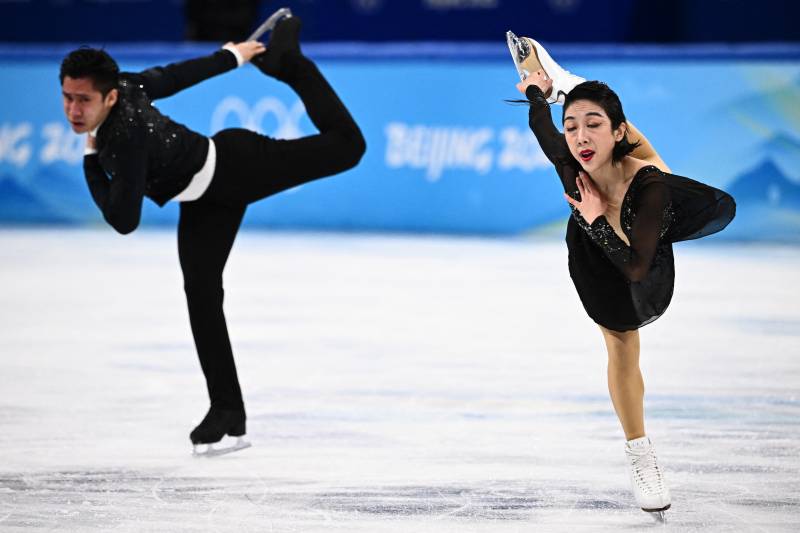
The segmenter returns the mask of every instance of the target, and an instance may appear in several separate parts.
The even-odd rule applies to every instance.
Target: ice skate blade
[[[516,36],[512,31],[506,31],[507,45],[511,54],[514,64],[521,81],[525,81],[531,73],[540,70],[544,72],[544,79],[550,79],[549,75],[544,69],[539,60],[536,48],[530,40],[524,37],[520,38]],[[545,93],[545,97],[551,104],[552,87]]]
[[[515,67],[521,80],[524,81],[529,74],[522,66],[519,60],[520,53],[530,53],[529,49],[524,52],[519,48],[523,48],[527,49],[527,43],[520,40],[511,30],[506,32],[507,45],[511,54]]]
[[[649,509],[641,509],[651,515],[652,518],[658,523],[663,524],[667,524],[667,519],[666,512],[672,505],[668,505],[661,509],[647,510]]]
[[[247,41],[252,41],[257,40],[265,33],[274,29],[278,21],[284,18],[292,16],[291,9],[283,7],[279,9],[267,18],[247,39]]]
[[[193,457],[208,457],[206,458],[215,457],[231,453],[248,448],[252,446],[250,442],[245,441],[242,437],[238,437],[235,443],[231,446],[220,448],[214,448],[213,444],[203,445],[193,445],[193,449],[192,453]],[[204,451],[199,451],[201,446],[208,446]]]
[[[518,41],[516,36],[511,31],[507,31],[506,34],[507,41],[507,45],[516,69],[521,80],[522,81],[526,80],[527,74],[522,68],[518,60],[518,53],[516,44]]]
[[[530,38],[524,37],[517,37],[512,31],[506,31],[507,44],[520,79],[523,81],[532,73],[541,70],[544,74],[545,79],[552,78],[544,68],[540,60],[536,46]]]

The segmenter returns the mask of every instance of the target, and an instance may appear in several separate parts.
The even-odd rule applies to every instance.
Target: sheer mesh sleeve
[[[526,89],[526,94],[529,104],[529,125],[535,136],[543,152],[554,165],[563,185],[565,192],[573,196],[577,196],[576,178],[580,169],[579,164],[571,154],[567,145],[564,135],[557,129],[553,123],[550,107],[544,95],[539,87],[532,85]]]
[[[661,183],[651,183],[643,187],[637,194],[632,208],[635,213],[629,234],[630,245],[626,244],[614,230],[605,217],[601,215],[587,228],[587,233],[611,261],[630,281],[637,282],[643,280],[650,269],[661,236],[664,214],[670,204],[670,192],[668,187]]]

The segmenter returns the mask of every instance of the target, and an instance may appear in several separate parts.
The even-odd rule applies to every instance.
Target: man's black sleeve
[[[121,151],[116,156],[121,159],[119,169],[125,169],[109,177],[100,165],[98,154],[92,154],[84,156],[84,170],[87,183],[94,201],[101,211],[106,221],[117,231],[122,234],[128,234],[135,230],[139,224],[145,190],[146,174],[146,153],[142,151]]]
[[[162,67],[154,67],[137,74],[130,75],[133,81],[141,84],[151,100],[169,97],[180,91],[212,77],[236,68],[237,64],[236,56],[228,50],[220,49],[207,56],[170,64]]]

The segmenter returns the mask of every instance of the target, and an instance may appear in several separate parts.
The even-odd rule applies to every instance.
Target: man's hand
[[[264,52],[266,48],[264,44],[258,41],[245,41],[247,42],[236,43],[230,42],[225,45],[226,47],[233,46],[238,51],[245,63],[249,62],[254,56]]]
[[[607,201],[603,198],[598,190],[594,187],[594,183],[590,177],[585,172],[580,171],[576,181],[581,197],[581,201],[577,201],[565,193],[564,196],[569,203],[578,210],[587,223],[592,224],[596,218],[604,214],[607,208]]]
[[[532,73],[524,80],[516,84],[516,88],[524,95],[526,94],[526,89],[531,85],[537,85],[546,96],[552,89],[553,84],[552,79],[548,78],[542,70],[535,71],[537,72]]]

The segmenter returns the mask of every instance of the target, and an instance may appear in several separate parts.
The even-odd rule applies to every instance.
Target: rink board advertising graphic
[[[360,53],[326,54],[319,45],[307,48],[345,102],[364,132],[369,149],[358,167],[343,174],[308,184],[250,206],[245,222],[248,227],[515,235],[530,233],[559,235],[568,213],[556,175],[527,126],[527,107],[505,102],[520,96],[513,87],[518,77],[506,52],[466,59],[397,57],[356,60]],[[606,81],[620,94],[628,118],[645,133],[676,174],[688,176],[729,191],[737,199],[738,217],[718,239],[763,239],[800,242],[800,82],[800,59],[791,58],[682,57],[676,52],[665,58],[565,59],[564,67],[586,78]],[[39,54],[29,58],[6,50],[0,57],[5,82],[0,90],[5,105],[0,115],[0,223],[91,225],[103,223],[86,187],[82,169],[83,138],[72,133],[63,115],[57,74],[61,53]],[[227,127],[244,127],[285,139],[316,133],[297,97],[286,87],[248,66],[216,77],[155,104],[165,114],[207,136]],[[119,61],[123,70],[135,71],[212,51],[209,46],[198,46],[178,57],[167,50],[120,48]],[[171,203],[161,210],[146,199],[142,224],[148,226],[171,224],[177,217],[177,204]],[[553,106],[554,121],[560,126],[561,107]]]

